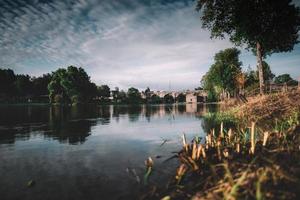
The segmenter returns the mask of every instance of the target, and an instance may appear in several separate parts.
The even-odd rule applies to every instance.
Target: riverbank
[[[299,123],[300,101],[300,92],[291,92],[252,98],[247,104],[234,106],[217,116],[218,120],[229,119],[240,120],[241,123],[234,128],[225,128],[223,123],[218,127],[213,128],[208,131],[205,141],[200,142],[196,138],[189,143],[183,136],[183,148],[175,156],[180,163],[176,172],[174,172],[174,178],[169,182],[165,188],[151,188],[151,193],[146,194],[142,199],[161,199],[165,200],[182,199],[190,199],[194,200],[207,199],[299,199],[300,195],[300,150],[300,127]]]

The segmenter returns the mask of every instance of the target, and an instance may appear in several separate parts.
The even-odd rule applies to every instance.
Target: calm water
[[[215,110],[215,108],[201,105],[190,105],[162,106],[138,106],[134,107],[120,106],[107,106],[103,107],[95,106],[75,107],[69,108],[42,106],[0,106],[0,199],[105,199],[133,199],[139,190],[143,188],[143,175],[145,171],[144,160],[149,156],[153,157],[155,169],[149,183],[161,184],[175,174],[173,169],[177,164],[175,160],[163,163],[164,160],[172,156],[172,152],[180,149],[180,136],[184,131],[189,139],[196,135],[204,136],[203,128],[205,124],[202,117],[203,113]],[[29,180],[34,180],[35,184],[31,187],[27,187]],[[134,172],[141,178],[141,184],[137,179]],[[169,140],[162,146],[163,139]]]

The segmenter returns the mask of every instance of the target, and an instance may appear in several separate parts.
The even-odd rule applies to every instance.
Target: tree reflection
[[[176,119],[176,116],[185,115],[193,115],[201,119],[205,113],[215,108],[201,105],[194,105],[184,104],[182,105],[153,105],[119,106],[101,106],[93,105],[68,107],[58,106],[6,106],[0,107],[0,144],[13,144],[17,140],[26,140],[30,139],[31,135],[41,134],[48,138],[56,140],[62,143],[75,144],[83,144],[91,134],[93,126],[110,124],[111,122],[118,123],[122,120],[126,123],[134,123],[145,120],[149,123],[152,118],[162,118],[166,116]],[[203,124],[204,131],[210,130],[215,125],[208,119],[204,119]]]

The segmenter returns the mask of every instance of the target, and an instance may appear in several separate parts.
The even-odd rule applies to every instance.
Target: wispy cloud
[[[35,0],[29,1],[25,5],[24,1],[13,1],[5,0],[0,3],[0,56],[0,66],[13,68],[20,73],[26,73],[37,75],[70,65],[76,65],[84,67],[91,76],[92,80],[99,84],[106,83],[112,86],[118,86],[125,88],[132,86],[142,88],[149,86],[155,89],[168,89],[170,82],[173,89],[184,89],[198,86],[202,75],[206,72],[212,61],[214,54],[221,49],[234,46],[226,40],[210,40],[209,33],[201,28],[199,15],[195,10],[194,1],[185,0],[167,1],[102,0],[104,1],[88,0],[49,1]],[[296,59],[296,63],[300,62]]]

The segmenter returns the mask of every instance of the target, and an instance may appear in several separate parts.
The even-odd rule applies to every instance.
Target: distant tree
[[[186,102],[186,95],[185,95],[182,93],[181,93],[177,96],[176,100],[177,98],[177,101],[181,103]]]
[[[48,84],[50,83],[51,79],[51,74],[47,73],[49,74],[45,74],[39,77],[33,77],[32,79],[33,89],[33,93],[38,96],[41,95],[48,95],[49,91],[48,90]]]
[[[212,94],[217,94],[221,92],[222,91],[233,92],[238,88],[236,82],[236,76],[241,73],[241,67],[242,63],[239,61],[239,57],[240,51],[235,48],[231,48],[220,51],[216,54],[214,58],[215,62],[214,63],[210,68],[208,72],[204,75],[201,81],[202,85],[203,88],[208,91],[211,91]]]
[[[243,74],[245,74],[245,87],[251,90],[252,89],[254,89],[259,86],[259,72],[257,70],[253,70],[249,67],[247,71]],[[275,76],[272,72],[270,67],[267,62],[263,61],[263,72],[264,80],[268,81],[272,81],[273,80]]]
[[[110,89],[108,85],[102,85],[98,87],[97,89],[98,93],[97,91],[98,96],[106,98],[110,97]]]
[[[125,91],[122,90],[118,92],[118,94],[117,98],[120,103],[126,103],[127,101],[127,95]]]
[[[234,44],[239,45],[246,44],[247,48],[256,53],[258,65],[260,89],[260,93],[263,94],[264,79],[263,72],[263,57],[273,53],[289,51],[293,50],[294,45],[298,42],[298,33],[300,29],[300,16],[299,8],[292,4],[292,0],[282,0],[278,1],[270,0],[198,0],[197,6],[197,10],[202,12],[201,20],[202,22],[202,27],[211,30],[211,38],[224,38],[226,33]]]
[[[259,86],[259,82],[258,75],[257,71],[253,70],[250,67],[247,71],[246,73],[245,71],[245,87],[247,88]]]
[[[164,103],[170,104],[174,103],[174,99],[172,95],[170,94],[166,94],[163,99],[164,99]]]
[[[289,74],[283,74],[281,75],[280,75],[276,77],[274,82],[277,84],[280,84],[287,83],[287,85],[297,85],[298,83],[299,82],[291,78]]]
[[[16,75],[16,79],[14,83],[16,91],[16,93],[18,96],[22,96],[31,95],[33,94],[33,85],[31,81],[31,79],[29,75]]]
[[[0,94],[4,95],[5,96],[12,96],[14,93],[14,83],[16,79],[16,75],[15,75],[13,70],[9,69],[0,69]]]
[[[161,99],[158,95],[154,94],[151,96],[151,103],[156,104],[157,104],[161,103]]]
[[[149,87],[148,86],[144,92],[146,97],[146,99],[149,99],[151,96],[151,91]]]
[[[265,81],[272,81],[274,79],[275,75],[273,74],[269,65],[267,62],[263,61],[262,63],[263,67],[263,76]],[[260,73],[258,72],[257,72],[258,74]],[[260,75],[256,76],[259,77],[259,76]]]
[[[128,99],[128,103],[133,104],[141,103],[141,95],[138,89],[132,87],[128,89],[127,95]]]
[[[95,96],[97,92],[97,88],[95,84],[90,82],[90,78],[84,70],[83,68],[78,68],[70,65],[67,69],[58,69],[57,71],[53,72],[52,76],[51,81],[48,86],[50,101],[55,103],[55,95],[59,95],[64,103],[68,102],[75,103],[86,102],[91,100]]]

